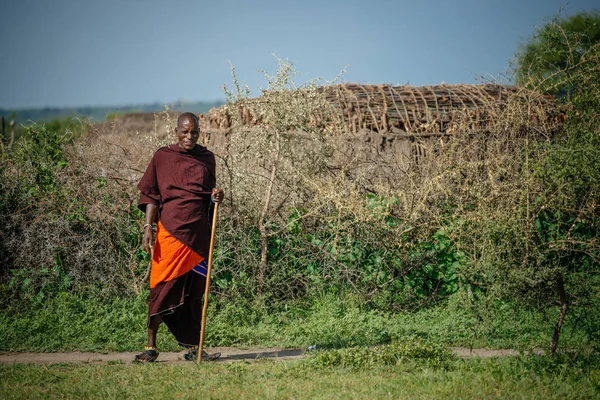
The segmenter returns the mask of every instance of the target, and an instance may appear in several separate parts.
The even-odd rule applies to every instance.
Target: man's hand
[[[154,240],[154,236],[153,231],[151,227],[147,227],[149,228],[144,229],[144,234],[142,242],[143,249],[149,254],[152,255],[153,251]]]
[[[212,199],[213,199],[215,203],[220,203],[223,201],[224,197],[224,193],[222,189],[218,188],[213,188],[212,193]]]

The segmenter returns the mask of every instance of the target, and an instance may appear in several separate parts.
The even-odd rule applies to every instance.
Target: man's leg
[[[151,317],[150,322],[148,329],[148,341],[147,346],[155,348],[156,346],[156,338],[159,327],[162,321],[162,316],[159,314]]]
[[[162,321],[162,316],[160,314],[150,317],[150,323],[148,329],[148,341],[144,351],[136,356],[135,360],[139,362],[153,362],[158,356],[158,351],[156,347],[156,338],[159,327]]]

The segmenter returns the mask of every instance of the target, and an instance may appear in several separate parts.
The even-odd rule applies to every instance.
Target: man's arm
[[[142,242],[142,246],[147,253],[152,255],[152,251],[154,243],[154,234],[153,230],[152,225],[156,218],[158,207],[154,204],[148,203],[150,204],[146,204],[146,217],[144,227],[144,234]]]

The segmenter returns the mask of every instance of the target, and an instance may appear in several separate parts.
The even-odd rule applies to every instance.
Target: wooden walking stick
[[[212,259],[213,253],[215,234],[217,222],[217,216],[219,203],[215,201],[214,205],[214,209],[211,235],[207,269],[206,284],[203,307],[201,326],[200,339],[199,348],[197,357],[197,361],[202,361],[202,355],[204,342],[204,338],[206,322],[206,316],[207,312],[209,291],[211,276]]]

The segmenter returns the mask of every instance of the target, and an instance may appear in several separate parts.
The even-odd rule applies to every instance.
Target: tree
[[[563,97],[573,91],[572,79],[583,67],[597,56],[600,39],[600,13],[596,11],[585,11],[566,18],[557,18],[537,29],[532,38],[516,55],[516,79],[518,84],[531,89]]]
[[[550,353],[556,352],[563,324],[568,312],[576,310],[584,315],[594,315],[598,308],[597,294],[600,288],[600,129],[600,16],[597,12],[583,12],[568,18],[551,21],[536,32],[533,39],[518,56],[517,80],[520,84],[539,91],[558,96],[567,117],[561,131],[541,141],[528,143],[522,170],[522,187],[527,196],[516,196],[515,215],[521,210],[527,214],[516,224],[510,236],[517,238],[512,253],[506,252],[503,262],[492,268],[496,280],[495,285],[514,297],[542,308],[557,304],[559,311],[552,337]],[[590,339],[597,339],[598,327],[590,327]]]

